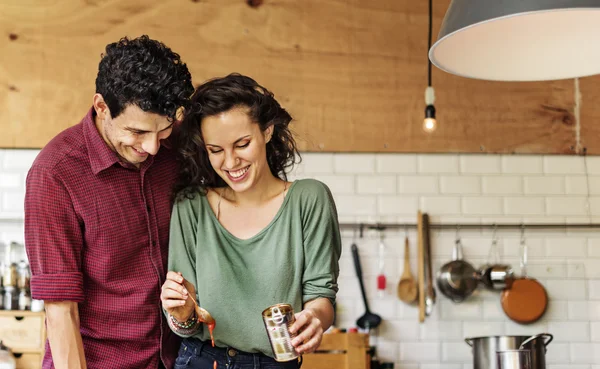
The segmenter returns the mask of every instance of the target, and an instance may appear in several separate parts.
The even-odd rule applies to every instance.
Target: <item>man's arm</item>
[[[66,301],[54,302],[56,301],[45,301],[47,331],[55,369],[87,369],[80,330],[78,305],[76,302]]]
[[[74,207],[74,203],[64,181],[52,170],[34,163],[27,176],[25,202],[25,245],[32,273],[30,284],[32,298],[45,301],[47,330],[55,368],[87,368],[80,331],[78,303],[83,302],[85,298],[81,268],[84,239],[83,228]]]

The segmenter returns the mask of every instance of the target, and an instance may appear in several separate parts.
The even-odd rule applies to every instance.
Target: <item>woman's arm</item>
[[[300,206],[303,223],[303,243],[305,260],[302,280],[303,310],[296,315],[297,321],[291,328],[292,332],[299,332],[299,336],[292,341],[298,353],[307,353],[315,351],[321,342],[323,333],[332,325],[334,317],[334,307],[335,297],[338,289],[337,280],[339,273],[339,259],[341,251],[341,238],[335,204],[331,193],[325,184],[317,181],[312,181],[305,184],[305,192]]]
[[[300,354],[314,352],[320,345],[323,333],[332,325],[334,317],[334,310],[329,298],[318,298],[304,303],[304,308],[300,313],[296,314],[296,321],[289,330],[293,334],[299,331],[298,336],[291,341],[299,355]]]
[[[197,225],[198,221],[196,210],[199,199],[186,199],[175,203],[172,212],[170,228],[168,271],[165,282],[162,287],[161,298],[163,309],[167,315],[167,320],[172,331],[181,337],[189,337],[197,333],[201,326],[197,321],[193,324],[194,301],[196,293],[195,285],[196,281],[195,258]]]

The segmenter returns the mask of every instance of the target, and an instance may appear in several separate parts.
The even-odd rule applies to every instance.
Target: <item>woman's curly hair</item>
[[[266,146],[267,161],[272,175],[287,181],[287,171],[297,162],[301,160],[295,141],[289,127],[292,117],[277,101],[271,92],[251,78],[237,73],[233,73],[225,77],[212,79],[197,87],[191,99],[191,106],[186,110],[178,140],[178,158],[180,165],[180,174],[174,189],[175,199],[191,198],[198,193],[205,195],[208,188],[215,188],[227,186],[225,182],[212,168],[201,132],[201,125],[204,118],[217,115],[238,108],[247,108],[249,117],[252,121],[258,124],[263,132],[269,127],[273,125],[273,134]]]
[[[189,103],[189,99],[194,90],[190,73],[186,65],[181,61],[180,56],[162,43],[144,35],[134,39],[123,38],[117,42],[107,45],[99,65],[99,69],[96,81],[96,92],[102,95],[110,110],[111,115],[114,119],[130,104],[138,106],[141,110],[165,116],[172,121],[176,118],[177,110],[181,107],[186,108]]]

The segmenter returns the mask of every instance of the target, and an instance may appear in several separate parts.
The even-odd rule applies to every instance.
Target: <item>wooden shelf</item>
[[[321,344],[316,352],[311,354],[307,354],[303,356],[303,369],[328,369],[332,368],[341,369],[370,369],[370,358],[368,354],[369,344],[369,335],[360,333],[331,333],[324,334]]]
[[[44,316],[46,312],[34,312],[26,310],[0,310],[0,317],[5,316],[27,317],[36,316]]]

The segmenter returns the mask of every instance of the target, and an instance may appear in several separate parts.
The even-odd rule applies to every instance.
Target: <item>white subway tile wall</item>
[[[357,154],[305,153],[301,163],[289,178],[316,178],[328,184],[334,195],[341,222],[415,222],[417,210],[427,211],[434,222],[452,223],[461,222],[510,223],[529,222],[600,222],[600,157],[543,156],[539,155],[470,155]],[[547,369],[600,369],[600,233],[595,231],[527,230],[526,237],[529,253],[528,275],[541,281],[548,291],[550,304],[543,319],[531,325],[520,325],[507,319],[501,308],[499,292],[480,291],[462,304],[453,303],[439,293],[433,313],[424,324],[419,324],[417,307],[400,302],[396,297],[396,286],[403,270],[403,241],[405,233],[401,230],[386,232],[385,271],[388,283],[384,297],[377,296],[376,279],[378,272],[378,233],[369,230],[357,241],[363,266],[365,285],[371,310],[382,316],[383,322],[372,342],[378,346],[378,359],[394,362],[399,369],[473,369],[471,353],[464,337],[505,334],[525,335],[550,331],[556,339],[548,345]],[[23,242],[22,210],[25,176],[38,150],[0,150],[0,243]],[[337,322],[342,328],[352,327],[365,310],[350,253],[353,231],[344,230],[340,271]],[[461,230],[465,258],[477,266],[486,262],[491,241],[491,230]],[[500,258],[519,270],[519,230],[498,230]],[[434,269],[450,259],[455,231],[433,231],[432,239]],[[412,271],[416,273],[416,235],[414,229],[408,229]],[[587,193],[594,195],[588,202]],[[585,174],[586,163],[589,177]]]

